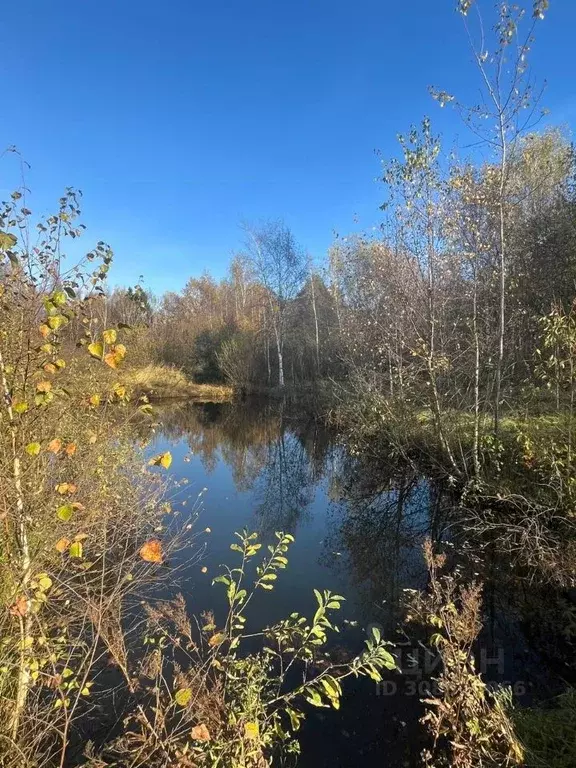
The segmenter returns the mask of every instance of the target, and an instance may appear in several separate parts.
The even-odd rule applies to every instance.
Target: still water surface
[[[347,654],[360,652],[370,624],[378,624],[384,637],[394,641],[403,675],[388,673],[384,690],[370,681],[356,681],[347,687],[340,712],[312,709],[301,731],[302,754],[297,768],[372,766],[395,768],[420,765],[423,734],[420,686],[434,676],[420,655],[415,666],[410,659],[422,650],[417,643],[408,644],[400,629],[403,590],[427,585],[421,545],[427,536],[452,552],[465,583],[476,577],[484,583],[484,626],[477,645],[476,664],[488,682],[512,684],[517,701],[525,704],[557,694],[569,668],[563,649],[547,629],[547,617],[559,596],[559,589],[537,582],[528,574],[515,574],[511,562],[494,554],[498,549],[483,543],[479,557],[458,538],[458,517],[450,490],[401,458],[390,456],[357,456],[314,420],[284,404],[252,401],[237,404],[207,405],[175,403],[158,408],[159,420],[151,452],[171,451],[173,462],[168,473],[175,486],[172,505],[181,526],[193,521],[193,532],[209,527],[211,534],[197,533],[193,543],[170,562],[178,590],[185,595],[191,614],[214,609],[217,623],[227,613],[224,591],[210,585],[223,563],[233,565],[235,554],[230,548],[236,530],[258,531],[264,544],[274,540],[274,531],[291,532],[296,539],[289,553],[289,568],[281,573],[273,592],[261,593],[248,610],[247,630],[253,633],[295,611],[310,616],[316,608],[313,589],[328,589],[346,596],[338,623],[341,628],[333,650]]]
[[[346,651],[361,650],[366,628],[377,622],[385,636],[394,638],[403,589],[422,587],[426,577],[420,548],[425,536],[441,537],[446,520],[446,506],[436,485],[405,464],[379,463],[353,456],[319,424],[287,410],[283,405],[255,403],[194,405],[177,403],[160,409],[160,424],[151,451],[170,451],[174,460],[169,472],[179,485],[172,504],[182,519],[199,512],[198,530],[210,527],[206,549],[198,561],[198,545],[178,556],[179,584],[195,614],[208,608],[224,612],[223,594],[210,584],[223,562],[232,563],[235,555],[229,550],[236,530],[258,531],[264,542],[273,540],[275,531],[291,532],[296,539],[290,550],[288,569],[281,573],[274,591],[262,594],[248,621],[254,631],[295,611],[309,615],[316,609],[312,588],[328,589],[347,596],[338,622],[343,632],[336,639]],[[415,725],[421,713],[417,696],[378,695],[374,682],[353,683],[339,713],[313,710],[302,732],[303,755],[298,766],[350,766],[359,764],[395,766],[414,765],[421,745]]]

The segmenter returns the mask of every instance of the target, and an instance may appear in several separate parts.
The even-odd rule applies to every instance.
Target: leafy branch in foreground
[[[286,619],[255,633],[247,630],[246,608],[259,591],[273,591],[279,572],[288,566],[287,552],[294,539],[290,534],[278,533],[265,556],[256,561],[262,546],[256,533],[242,531],[230,548],[240,555],[240,563],[215,578],[212,583],[225,586],[229,610],[221,625],[211,612],[204,614],[193,629],[184,599],[148,607],[147,650],[135,690],[139,706],[125,734],[102,759],[130,759],[130,765],[167,766],[229,766],[233,768],[265,767],[272,764],[273,756],[299,752],[295,734],[305,716],[305,705],[339,708],[345,678],[367,676],[378,682],[384,669],[396,670],[395,661],[377,629],[366,641],[364,650],[346,663],[334,662],[327,647],[331,633],[339,631],[332,617],[345,598],[327,590],[314,592],[318,606],[311,620],[294,612]],[[110,763],[93,762],[94,767]]]

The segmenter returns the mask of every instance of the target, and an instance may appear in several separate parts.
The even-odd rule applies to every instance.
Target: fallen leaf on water
[[[153,539],[144,543],[140,549],[139,554],[142,559],[148,562],[159,563],[163,563],[162,547],[161,543],[158,539]]]
[[[149,464],[151,466],[161,466],[166,469],[168,469],[172,462],[172,457],[170,452],[166,452],[150,459]]]

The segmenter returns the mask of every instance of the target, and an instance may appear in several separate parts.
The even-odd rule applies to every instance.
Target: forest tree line
[[[110,320],[141,327],[150,355],[157,362],[177,366],[198,381],[226,381],[250,391],[286,386],[300,388],[321,382],[350,382],[351,392],[376,391],[389,398],[429,408],[437,419],[446,409],[469,409],[494,414],[498,375],[500,407],[524,403],[543,382],[545,317],[570,318],[576,285],[576,157],[573,146],[558,128],[529,134],[517,141],[507,161],[505,206],[506,258],[504,281],[505,316],[502,357],[499,361],[501,294],[499,168],[493,163],[445,162],[440,142],[427,120],[402,141],[403,157],[384,170],[388,200],[383,226],[377,236],[352,236],[336,240],[323,264],[314,264],[285,223],[277,221],[244,228],[245,247],[232,258],[227,276],[219,281],[207,274],[189,279],[183,291],[154,299],[141,288],[112,291],[106,304]],[[559,369],[552,388],[557,398],[565,396]]]

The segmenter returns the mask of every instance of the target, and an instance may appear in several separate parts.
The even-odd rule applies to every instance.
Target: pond
[[[262,593],[248,618],[251,632],[296,611],[309,616],[316,609],[313,588],[334,590],[346,597],[338,623],[341,629],[336,643],[345,652],[359,652],[370,625],[378,624],[383,635],[398,644],[402,675],[389,675],[384,686],[362,680],[347,687],[340,712],[312,709],[301,733],[302,754],[298,767],[325,766],[385,765],[394,768],[419,764],[418,757],[423,747],[423,732],[417,721],[422,714],[419,696],[426,671],[412,661],[415,649],[404,645],[398,630],[404,589],[423,588],[427,581],[421,546],[426,537],[449,540],[453,505],[449,490],[403,461],[353,456],[323,425],[282,403],[249,402],[236,404],[208,404],[174,403],[158,408],[159,422],[151,452],[171,451],[173,461],[169,471],[177,486],[172,504],[181,521],[198,516],[197,529],[209,528],[205,549],[198,558],[198,545],[177,555],[178,586],[195,615],[208,608],[223,616],[226,603],[221,589],[211,584],[223,563],[234,564],[235,553],[229,550],[236,530],[258,531],[264,544],[274,539],[274,531],[290,532],[295,537],[286,571],[281,572],[274,592]],[[504,596],[493,588],[488,593],[490,619],[483,648],[489,661],[486,676],[515,683],[525,675],[529,651]]]

